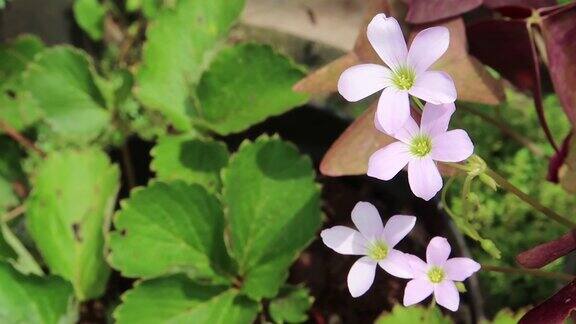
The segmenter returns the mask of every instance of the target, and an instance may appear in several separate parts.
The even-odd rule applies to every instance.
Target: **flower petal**
[[[427,264],[436,266],[443,267],[447,260],[449,256],[451,251],[451,247],[446,238],[437,236],[432,239],[429,243],[426,252]]]
[[[410,94],[421,99],[434,104],[451,103],[455,101],[457,97],[456,89],[452,79],[447,73],[436,71],[425,71],[417,76],[414,85],[409,91]]]
[[[381,235],[383,231],[384,227],[379,213],[375,206],[370,203],[366,202],[358,202],[353,209],[351,213],[352,220],[355,225],[363,236],[367,239],[370,240]]]
[[[391,84],[391,70],[383,66],[375,64],[361,64],[349,68],[342,73],[338,82],[338,91],[347,101],[355,102],[367,97],[376,92],[383,89]]]
[[[393,135],[395,138],[409,145],[414,137],[420,134],[420,129],[415,120],[410,116],[409,116],[403,125],[403,126],[398,129]]]
[[[379,261],[378,263],[380,267],[393,276],[405,279],[413,279],[413,271],[403,253],[397,250],[389,249],[387,257],[383,260]]]
[[[377,14],[368,25],[367,30],[367,37],[374,49],[380,57],[390,68],[394,69],[405,64],[407,55],[407,48],[403,33],[397,20],[392,17],[388,17],[384,14]]]
[[[434,286],[427,280],[418,278],[412,280],[407,283],[404,294],[403,301],[404,306],[410,306],[420,302],[432,294],[434,290]]]
[[[343,226],[336,226],[323,230],[320,234],[324,244],[338,253],[348,255],[366,255],[366,250],[367,242],[363,236],[357,231],[351,228]]]
[[[457,288],[453,282],[449,280],[445,280],[434,287],[434,297],[438,304],[452,311],[456,311],[458,308],[460,299],[459,294]]]
[[[405,253],[405,257],[407,260],[412,270],[413,274],[413,278],[427,278],[427,273],[430,267],[426,264],[423,260],[416,256],[411,254]]]
[[[348,287],[352,297],[358,297],[364,294],[371,286],[374,280],[376,267],[377,263],[368,257],[362,257],[354,263],[349,272],[347,279]]]
[[[384,227],[383,233],[384,239],[387,243],[390,249],[399,243],[413,228],[416,222],[416,217],[407,215],[393,215],[387,222]]]
[[[376,178],[387,181],[391,179],[401,170],[406,166],[411,158],[409,151],[409,147],[405,144],[401,142],[394,142],[373,153],[369,160],[367,175]]]
[[[473,154],[474,146],[466,131],[459,129],[455,129],[434,137],[432,141],[432,150],[431,155],[434,160],[445,162],[457,162],[464,161]]]
[[[410,116],[409,96],[407,92],[395,89],[392,86],[384,89],[379,99],[376,115],[380,124],[385,132],[390,135],[392,135],[403,126]]]
[[[447,131],[448,127],[451,117],[455,111],[455,107],[454,103],[450,103],[438,105],[435,105],[430,103],[426,103],[423,112],[421,122],[421,128],[423,133],[427,134],[433,138],[438,135],[445,133]]]
[[[447,278],[453,281],[463,281],[479,270],[481,268],[480,264],[470,258],[458,257],[447,260],[444,266],[444,270],[446,274]]]
[[[431,27],[423,30],[418,33],[412,42],[407,57],[407,63],[418,73],[424,72],[445,53],[449,45],[450,37],[448,28],[441,26],[436,27]]]
[[[442,188],[442,178],[433,160],[429,156],[421,159],[414,159],[409,162],[408,167],[408,177],[410,188],[416,196],[428,201],[435,196],[438,191]]]

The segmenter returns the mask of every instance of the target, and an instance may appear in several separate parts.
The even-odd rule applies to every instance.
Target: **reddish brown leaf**
[[[419,24],[432,22],[456,16],[469,11],[481,5],[483,0],[410,0],[409,8],[406,19],[409,23]]]
[[[334,143],[325,155],[321,163],[320,168],[321,173],[328,176],[360,175],[366,174],[369,157],[377,150],[397,140],[377,130],[374,125],[374,117],[377,105],[376,101],[370,108],[354,121]]]
[[[576,232],[571,231],[557,239],[539,245],[517,255],[516,259],[519,264],[526,268],[535,269],[540,268],[573,251],[576,249]]]
[[[502,7],[507,6],[517,6],[529,8],[540,8],[544,7],[553,6],[557,4],[557,0],[484,0],[484,5],[490,8]]]
[[[519,323],[524,324],[562,323],[570,314],[572,310],[576,308],[576,280],[574,280],[559,291],[554,295],[529,311],[523,316]]]
[[[574,126],[576,126],[576,91],[573,90],[576,83],[576,4],[570,4],[543,17],[541,27],[547,50],[548,64],[550,73],[554,87],[566,114]]]
[[[338,80],[343,71],[352,66],[361,63],[354,52],[350,52],[325,66],[313,72],[297,83],[293,87],[294,91],[307,93],[310,94],[320,94],[336,92]]]

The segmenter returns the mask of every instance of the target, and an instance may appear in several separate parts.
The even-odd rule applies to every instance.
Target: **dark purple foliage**
[[[524,324],[540,324],[547,323],[545,324],[562,323],[568,317],[573,309],[576,308],[576,279],[564,287],[554,295],[529,311],[523,316],[519,323]]]
[[[540,268],[569,253],[576,249],[576,232],[571,231],[557,239],[539,245],[521,253],[516,258],[517,262],[524,267],[533,269]]]
[[[409,9],[406,17],[406,21],[416,24],[428,23],[434,21],[436,21],[451,17],[457,16],[478,7],[482,4],[482,0],[410,0]]]

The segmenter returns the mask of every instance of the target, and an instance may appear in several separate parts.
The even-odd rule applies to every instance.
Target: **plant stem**
[[[518,188],[512,184],[506,179],[491,169],[487,168],[485,172],[489,176],[501,187],[508,191],[512,193],[535,209],[543,213],[548,217],[565,226],[571,229],[576,228],[576,223],[561,215],[549,208],[544,206],[539,202],[535,199],[522,191]]]
[[[413,102],[415,103],[418,108],[419,108],[420,112],[423,112],[424,106],[422,102],[421,102],[419,98],[413,97],[411,97]]]
[[[10,137],[26,149],[32,151],[36,153],[42,157],[46,156],[45,152],[39,148],[30,140],[24,136],[19,132],[3,120],[0,120],[0,130],[7,134]]]
[[[135,173],[129,149],[128,143],[126,140],[126,143],[120,147],[122,156],[122,160],[124,167],[125,174],[129,190],[137,186]]]
[[[564,273],[553,272],[549,272],[541,270],[535,269],[529,269],[519,268],[500,266],[481,264],[481,269],[485,271],[497,272],[513,274],[519,274],[536,276],[546,278],[559,280],[566,281],[573,281],[576,277],[572,275]]]
[[[21,205],[4,214],[1,218],[0,220],[3,222],[9,222],[14,219],[21,215],[26,211],[26,207],[25,205]]]

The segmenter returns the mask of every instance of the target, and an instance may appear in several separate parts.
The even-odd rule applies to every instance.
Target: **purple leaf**
[[[518,6],[528,8],[539,8],[553,6],[557,4],[557,0],[484,0],[484,5],[490,8],[504,7],[507,6]]]
[[[519,322],[522,324],[529,324],[533,323],[537,324],[544,323],[562,323],[570,314],[572,310],[576,308],[576,279],[564,287],[554,295],[542,303],[532,309],[525,314]]]
[[[554,88],[566,113],[572,124],[576,126],[576,91],[573,90],[576,83],[576,3],[572,3],[551,12],[543,17],[541,27],[543,36],[546,46],[549,64],[549,69]]]
[[[548,181],[555,183],[559,183],[560,179],[559,175],[559,171],[562,166],[565,162],[569,152],[570,144],[570,140],[572,136],[572,133],[569,133],[564,140],[561,147],[559,151],[558,151],[550,158],[549,163],[547,178]]]
[[[551,145],[557,150],[557,147],[547,124],[543,110],[540,71],[537,54],[526,25],[526,20],[499,20],[494,19],[478,22],[467,27],[467,32],[470,48],[470,53],[478,58],[484,63],[490,66],[520,89],[532,92],[536,109],[540,123]]]
[[[516,258],[517,262],[524,267],[532,269],[540,268],[569,253],[576,249],[576,232],[571,231],[557,239],[539,245],[521,253]]]
[[[459,15],[469,11],[481,5],[483,0],[410,0],[409,9],[406,17],[406,21],[416,24],[428,23]]]

